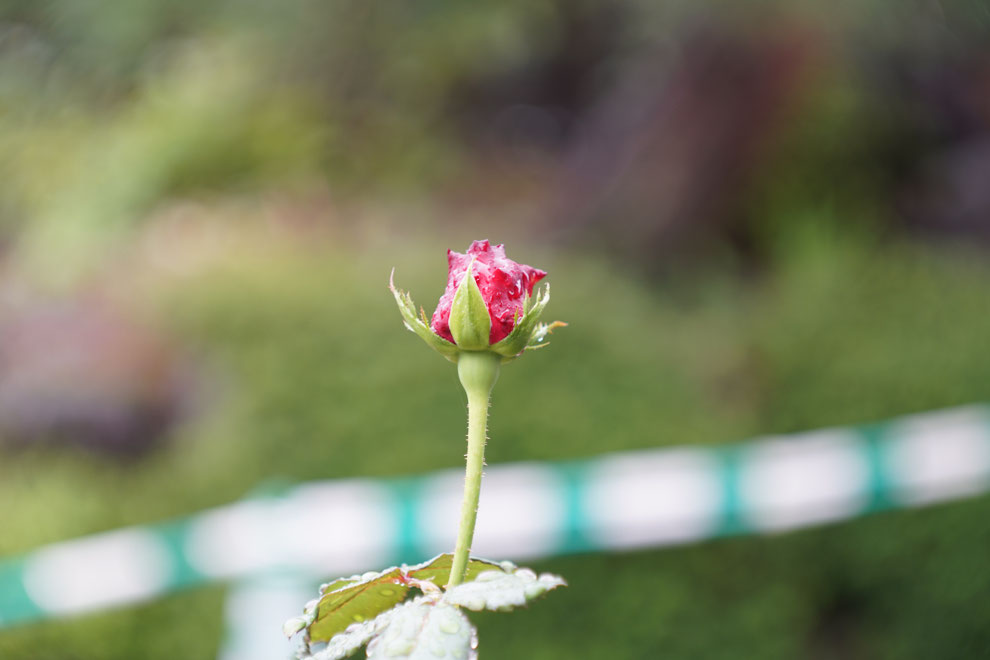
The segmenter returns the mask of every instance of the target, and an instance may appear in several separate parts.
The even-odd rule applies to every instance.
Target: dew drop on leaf
[[[459,622],[454,619],[445,619],[440,623],[439,627],[442,632],[450,634],[457,634],[460,630],[460,626]]]

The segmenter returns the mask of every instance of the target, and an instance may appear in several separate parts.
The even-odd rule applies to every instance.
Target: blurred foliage
[[[548,348],[505,368],[496,391],[488,461],[566,459],[661,445],[710,444],[831,425],[852,424],[990,398],[986,254],[969,241],[925,243],[904,229],[904,191],[927,187],[925,173],[954,148],[974,145],[990,131],[980,88],[990,22],[983,1],[913,2],[753,3],[744,10],[719,3],[569,2],[391,3],[342,2],[6,0],[0,3],[0,298],[16,297],[40,282],[104,287],[182,342],[199,368],[200,415],[172,432],[171,441],[146,458],[117,463],[76,449],[4,449],[0,471],[0,554],[9,555],[72,536],[185,514],[236,499],[265,483],[351,476],[410,474],[461,464],[464,404],[453,370],[403,330],[386,286],[388,271],[429,310],[444,284],[443,250],[484,236],[507,243],[514,258],[549,270],[555,294],[547,315],[570,322]],[[985,606],[988,497],[922,511],[891,513],[829,528],[766,538],[727,539],[665,551],[552,559],[541,566],[572,578],[572,586],[521,615],[480,618],[486,657],[749,658],[972,658],[990,654]],[[713,21],[760,44],[764,24],[814,26],[807,40],[822,47],[793,103],[744,169],[745,189],[730,201],[734,225],[708,233],[705,251],[685,251],[673,237],[620,256],[530,239],[545,221],[532,181],[552,181],[596,109],[637,70],[659,78],[676,65],[697,25]],[[221,641],[220,588],[174,595],[152,605],[0,632],[0,658],[210,658]],[[546,135],[506,121],[518,107],[533,108]],[[620,213],[605,219],[603,236],[628,226]],[[695,194],[722,199],[724,188],[700,186]],[[656,172],[646,169],[639,183],[652,190]],[[560,234],[570,238],[583,228],[567,223]],[[458,197],[481,192],[477,206]]]
[[[745,10],[722,3],[563,2],[559,0],[424,4],[300,1],[284,7],[254,0],[96,2],[6,0],[0,4],[0,227],[18,235],[17,258],[40,273],[64,283],[89,272],[132,226],[169,198],[328,184],[334,195],[411,194],[438,189],[497,188],[490,174],[512,181],[554,180],[533,167],[534,152],[555,158],[593,142],[595,118],[612,97],[633,108],[655,90],[665,91],[666,78],[691,67],[698,35],[713,31],[743,53],[790,30],[821,62],[801,74],[800,110],[784,117],[765,137],[773,158],[738,164],[755,180],[749,199],[727,213],[746,216],[758,226],[790,199],[790,213],[810,203],[846,204],[888,207],[895,192],[931,154],[957,127],[929,90],[956,96],[949,101],[979,113],[978,86],[967,92],[967,69],[977,72],[990,26],[983,1],[967,0],[949,4],[868,2],[796,3],[784,10],[773,0],[749,4]],[[734,197],[703,168],[697,172],[703,196]],[[699,99],[746,106],[745,88],[742,96]],[[638,164],[649,182],[666,173]],[[680,222],[702,224],[713,220],[688,214]],[[694,151],[712,147],[703,131]],[[737,84],[731,71],[717,85]]]

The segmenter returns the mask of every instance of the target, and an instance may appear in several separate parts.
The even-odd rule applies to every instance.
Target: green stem
[[[501,357],[491,352],[462,352],[458,359],[458,373],[468,399],[468,437],[467,462],[463,500],[453,561],[447,588],[458,585],[463,581],[470,553],[475,528],[484,460],[484,452],[487,435],[487,416],[491,390],[498,377]]]

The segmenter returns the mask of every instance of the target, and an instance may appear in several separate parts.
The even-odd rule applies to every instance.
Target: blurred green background
[[[728,442],[765,434],[860,423],[990,398],[990,10],[984,2],[655,3],[578,1],[373,3],[357,2],[3,0],[0,4],[0,517],[0,556],[16,555],[51,541],[184,514],[238,499],[263,484],[338,477],[402,475],[461,465],[464,403],[453,369],[403,329],[386,284],[389,270],[429,313],[445,282],[445,249],[463,250],[476,237],[507,243],[510,257],[548,270],[555,294],[547,315],[570,322],[549,347],[505,368],[495,393],[488,462],[579,458],[622,449]],[[772,537],[726,539],[670,550],[548,559],[535,566],[566,575],[572,586],[520,614],[478,616],[485,658],[969,658],[990,656],[990,497]],[[223,587],[174,594],[150,605],[0,631],[0,658],[211,658],[221,645]]]

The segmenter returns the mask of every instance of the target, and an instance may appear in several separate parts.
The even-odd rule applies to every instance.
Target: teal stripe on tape
[[[891,485],[888,472],[883,439],[885,435],[885,426],[881,424],[865,426],[861,431],[864,441],[864,447],[866,458],[869,468],[869,498],[868,511],[880,511],[888,509],[894,506],[890,496]]]
[[[30,598],[25,590],[23,580],[25,559],[15,559],[3,562],[0,566],[0,627],[32,620],[42,617],[43,611]]]
[[[417,503],[420,499],[425,479],[419,478],[398,479],[391,481],[392,491],[394,495],[396,515],[398,522],[394,555],[391,560],[392,564],[412,563],[426,558],[418,532],[418,508]]]
[[[563,532],[561,540],[561,553],[575,553],[595,549],[596,545],[587,535],[586,514],[584,510],[585,486],[587,479],[588,462],[564,463],[558,466],[563,493],[562,497],[565,504],[565,519],[562,526]]]
[[[193,566],[186,552],[186,544],[189,526],[188,521],[183,520],[161,524],[155,528],[159,534],[163,543],[168,550],[172,565],[172,581],[174,588],[179,588],[196,585],[204,581],[205,576]]]
[[[719,535],[732,535],[741,533],[746,529],[742,515],[742,502],[740,490],[740,465],[743,453],[739,447],[726,447],[715,451],[720,460],[722,491],[722,512],[721,521],[717,533]]]

